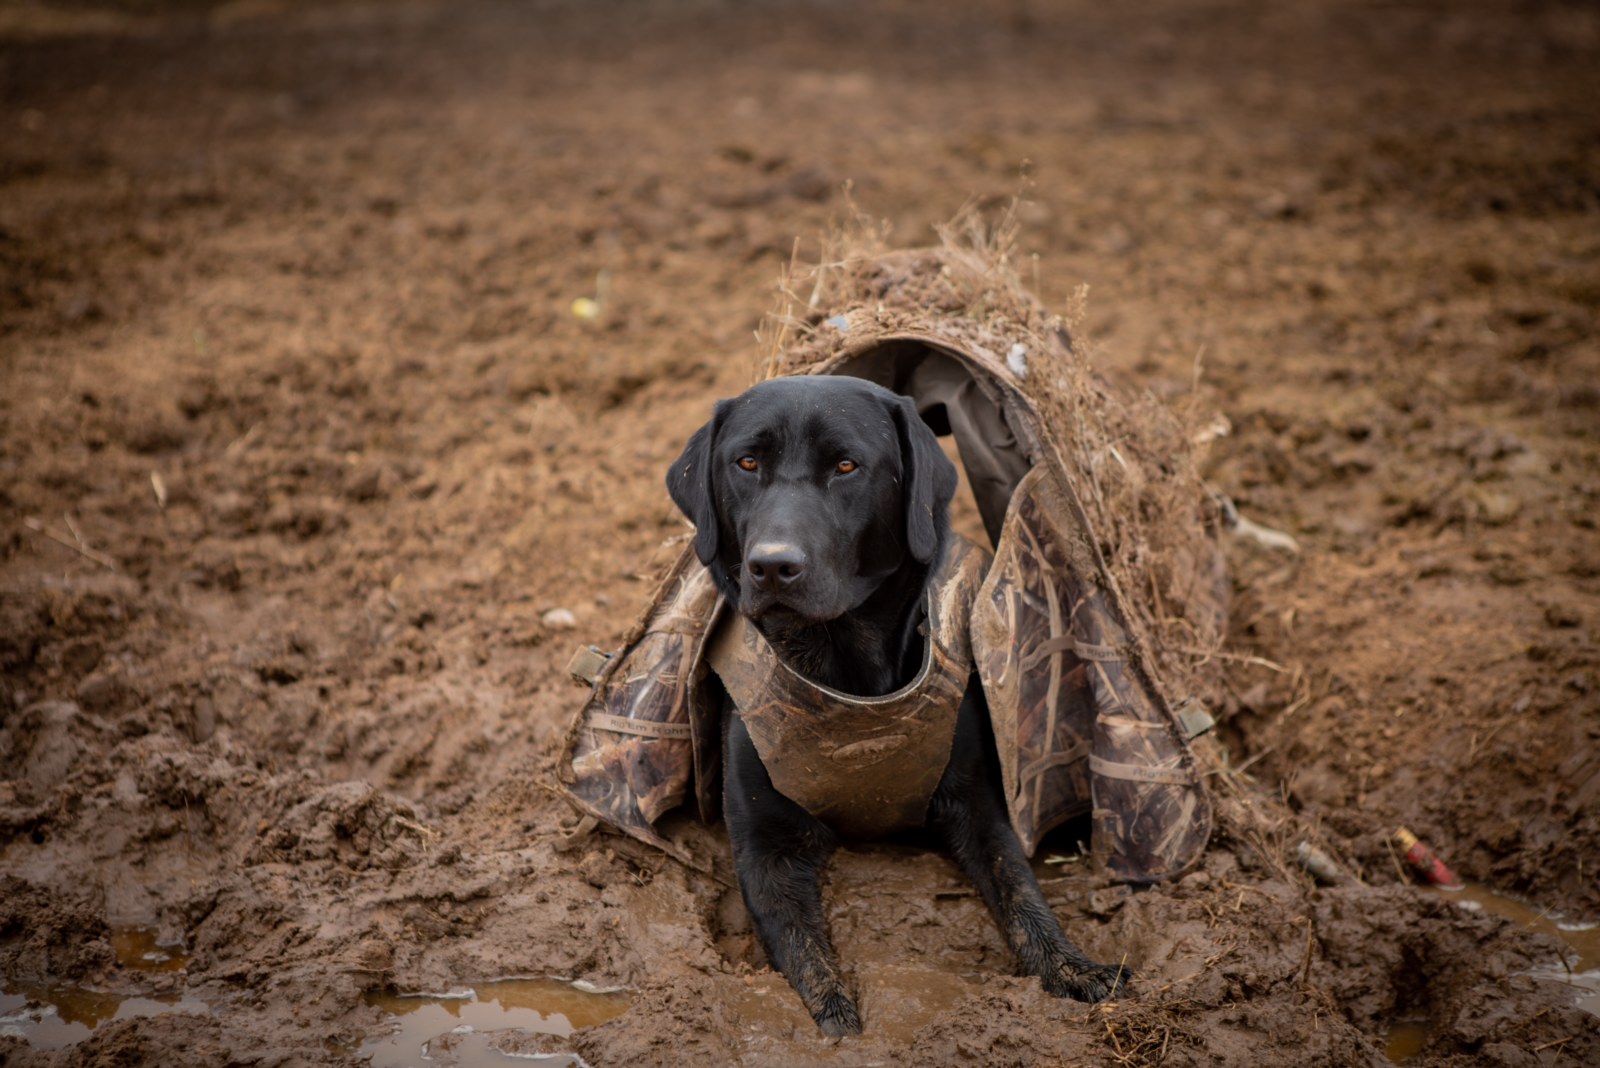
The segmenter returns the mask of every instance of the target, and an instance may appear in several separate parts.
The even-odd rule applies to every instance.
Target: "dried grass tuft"
[[[1198,473],[1206,443],[1217,435],[1217,416],[1194,403],[1173,407],[1146,392],[1114,388],[1093,366],[1093,348],[1083,332],[1089,290],[1082,286],[1062,314],[1049,313],[1023,285],[1017,272],[1017,200],[996,212],[971,203],[939,230],[941,244],[931,255],[890,253],[887,228],[854,208],[822,241],[818,264],[803,267],[796,252],[780,280],[777,304],[759,329],[759,379],[804,372],[830,354],[836,335],[821,328],[832,314],[876,300],[880,318],[958,316],[972,321],[994,340],[1024,345],[1029,359],[1025,387],[1039,414],[1041,436],[1073,483],[1098,544],[1088,548],[1102,563],[1134,640],[1149,651],[1145,661],[1164,693],[1218,699],[1225,625],[1225,580],[1216,550],[1218,505]]]

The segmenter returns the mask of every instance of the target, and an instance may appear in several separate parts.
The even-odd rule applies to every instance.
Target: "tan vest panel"
[[[712,640],[707,658],[736,707],[777,790],[841,834],[872,838],[923,824],[930,799],[949,761],[957,714],[974,668],[967,631],[970,606],[988,561],[986,552],[960,539],[954,539],[928,593],[925,653],[917,678],[898,691],[878,697],[851,696],[810,681],[784,664],[752,623],[732,612]]]

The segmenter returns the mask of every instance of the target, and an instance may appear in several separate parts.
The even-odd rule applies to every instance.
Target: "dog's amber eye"
[[[745,456],[737,459],[737,465],[742,469],[748,472],[752,472],[757,470],[759,466],[758,461],[752,456]]]
[[[846,459],[838,462],[836,466],[836,472],[840,474],[849,474],[856,470],[858,465],[852,460]]]

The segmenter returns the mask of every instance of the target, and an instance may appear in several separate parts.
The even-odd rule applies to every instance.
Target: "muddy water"
[[[1392,1023],[1385,1040],[1385,1055],[1390,1062],[1398,1063],[1409,1060],[1418,1055],[1425,1049],[1434,1029],[1433,1022],[1426,1018],[1398,1019]]]
[[[561,1037],[609,1021],[625,1011],[631,998],[626,992],[589,990],[560,979],[505,979],[445,994],[406,994],[369,993],[363,1000],[387,1013],[389,1032],[362,1044],[358,1056],[375,1068],[403,1068],[424,1059],[468,1068],[529,1063],[530,1054],[504,1052],[487,1033],[510,1030]],[[558,1054],[531,1058],[536,1063],[563,1065],[582,1063],[574,1056]]]
[[[20,1036],[37,1049],[56,1050],[84,1041],[100,1025],[110,1021],[175,1012],[204,1014],[210,1011],[207,1005],[197,999],[175,995],[151,997],[126,997],[75,988],[46,987],[19,982],[13,990],[0,995],[0,1034]]]
[[[174,994],[138,996],[74,986],[19,981],[8,984],[0,994],[0,1034],[20,1036],[37,1049],[56,1050],[86,1040],[95,1029],[107,1022],[172,1012],[207,1013],[210,1007],[196,998]],[[159,933],[151,927],[116,928],[110,937],[119,964],[133,972],[164,973],[182,971],[190,960],[180,944],[159,942]]]
[[[119,962],[123,967],[139,971],[162,973],[180,971],[186,967],[190,959],[181,943],[163,943],[159,941],[159,933],[155,928],[141,927],[114,929],[111,936],[113,949]]]
[[[1531,973],[1535,978],[1567,984],[1573,988],[1575,1006],[1600,1017],[1600,922],[1579,922],[1567,921],[1475,883],[1468,883],[1459,891],[1431,890],[1462,908],[1487,912],[1508,919],[1524,929],[1556,938],[1566,946],[1563,957]],[[1412,1059],[1426,1048],[1434,1030],[1434,1021],[1420,1017],[1393,1020],[1385,1040],[1385,1053],[1390,1061],[1398,1063]]]
[[[1480,885],[1469,883],[1463,890],[1450,892],[1438,891],[1465,908],[1482,910],[1507,918],[1527,930],[1551,936],[1563,942],[1569,950],[1565,957],[1531,973],[1537,978],[1572,984],[1576,1006],[1600,1017],[1600,922],[1581,922],[1569,921],[1492,891]]]

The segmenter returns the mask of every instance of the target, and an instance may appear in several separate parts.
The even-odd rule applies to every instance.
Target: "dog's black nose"
[[[804,573],[806,562],[806,554],[796,546],[783,543],[762,543],[752,547],[745,560],[745,571],[757,588],[769,592],[774,592],[793,585]]]

